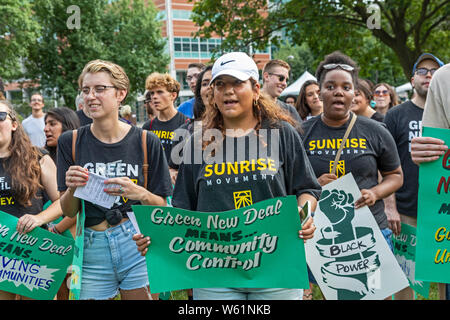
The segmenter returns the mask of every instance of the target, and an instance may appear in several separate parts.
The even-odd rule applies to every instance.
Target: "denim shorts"
[[[112,298],[116,296],[120,290],[131,290],[145,287],[149,285],[145,259],[138,251],[135,242],[131,238],[136,232],[130,220],[101,232],[85,228],[83,264],[83,268],[80,299],[95,299],[104,300]]]
[[[381,231],[385,239],[386,240],[391,251],[394,252],[393,243],[392,238],[391,237],[393,233],[392,233],[391,229],[387,228],[383,229],[381,229]]]
[[[196,300],[302,300],[304,290],[300,289],[265,288],[193,288],[193,299]]]

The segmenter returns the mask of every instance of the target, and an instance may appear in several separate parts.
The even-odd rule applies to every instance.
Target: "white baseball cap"
[[[242,81],[245,81],[251,78],[258,82],[259,80],[259,75],[257,66],[253,59],[243,52],[232,52],[223,55],[216,60],[213,66],[212,71],[212,78],[209,84],[213,83],[216,78],[222,75],[228,75],[236,78]]]

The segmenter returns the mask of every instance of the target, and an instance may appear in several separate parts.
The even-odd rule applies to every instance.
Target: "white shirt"
[[[44,120],[45,116],[39,117],[41,118],[36,118],[31,115],[30,116],[23,120],[22,123],[23,126],[25,131],[30,139],[32,144],[35,146],[42,148],[45,146],[46,141],[46,137],[44,131],[45,126],[45,122]]]

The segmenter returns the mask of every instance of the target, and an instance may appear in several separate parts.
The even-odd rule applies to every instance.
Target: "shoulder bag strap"
[[[345,133],[343,138],[342,143],[335,157],[332,169],[331,174],[335,174],[338,162],[339,162],[340,156],[344,147],[346,143],[346,141],[354,124],[356,121],[357,116],[356,114],[352,114],[352,118],[348,127]]]
[[[76,147],[77,131],[78,130],[73,130],[72,133],[72,159],[75,165],[76,160],[75,159],[76,153],[75,151]]]
[[[150,132],[152,129],[152,125],[155,118],[151,119],[149,126],[149,127]]]
[[[148,164],[147,145],[147,130],[142,130],[142,146],[144,157],[143,169],[144,181],[144,186],[147,190],[148,180],[148,169],[149,165]]]

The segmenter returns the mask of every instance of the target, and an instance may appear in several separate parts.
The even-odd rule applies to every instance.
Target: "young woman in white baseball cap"
[[[321,190],[304,150],[300,137],[292,125],[292,120],[282,112],[280,108],[260,91],[258,70],[254,60],[244,53],[234,52],[222,56],[214,63],[211,81],[211,100],[202,118],[202,133],[197,137],[195,131],[192,141],[200,141],[201,163],[196,165],[187,155],[180,167],[173,197],[173,206],[193,211],[208,212],[216,212],[232,210],[275,197],[296,195],[300,206],[310,200],[313,211],[320,196]],[[266,288],[194,288],[193,292],[195,300],[258,300],[262,299],[281,300],[302,300],[302,289]],[[235,164],[241,161],[257,161],[271,161],[273,171],[270,178],[257,166],[249,171],[240,169],[237,173],[219,170],[228,164]],[[251,152],[249,142],[256,137],[268,150],[272,150],[272,144],[278,144],[277,153],[263,156],[257,152]],[[299,232],[299,237],[305,240],[312,238],[315,230],[314,221],[310,218]],[[142,254],[146,254],[149,238],[137,234],[134,238]],[[236,197],[241,191],[250,196],[244,206]],[[221,137],[216,136],[216,140],[212,141],[205,136],[211,131],[221,133]],[[242,149],[234,148],[230,151],[230,144],[247,146]],[[204,160],[209,157],[214,157],[213,165]],[[224,157],[222,161],[217,159],[223,152]],[[216,152],[208,153],[212,146]]]

